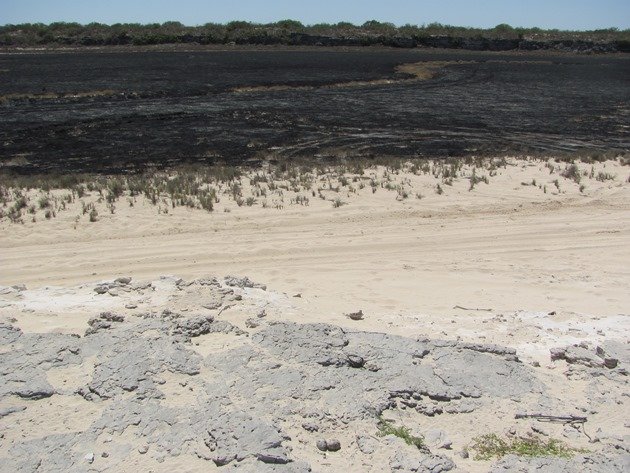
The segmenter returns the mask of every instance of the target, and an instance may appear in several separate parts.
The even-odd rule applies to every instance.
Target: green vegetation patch
[[[419,449],[425,449],[424,436],[414,436],[408,427],[404,426],[396,426],[389,421],[379,417],[379,422],[378,427],[379,431],[376,435],[383,437],[389,435],[393,435],[402,439],[409,445],[415,446]]]
[[[571,448],[562,441],[553,438],[547,439],[535,436],[518,437],[505,439],[494,434],[486,434],[475,438],[469,449],[475,452],[474,460],[488,460],[494,457],[500,458],[506,455],[513,454],[519,456],[541,457],[552,456],[565,458],[569,458],[578,453],[583,453],[587,450]]]

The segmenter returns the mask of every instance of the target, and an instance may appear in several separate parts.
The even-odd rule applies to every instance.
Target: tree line
[[[517,28],[504,23],[488,29],[460,27],[433,23],[425,25],[411,25],[397,26],[388,22],[370,21],[358,26],[347,22],[306,25],[294,20],[284,20],[273,23],[262,24],[239,21],[233,21],[226,24],[209,23],[199,26],[188,26],[173,21],[153,24],[121,23],[109,25],[98,23],[85,24],[62,22],[48,24],[32,23],[0,26],[0,45],[11,47],[83,45],[87,46],[110,45],[146,45],[184,43],[217,44],[309,44],[309,41],[315,44],[344,44],[369,45],[373,44],[398,45],[411,44],[403,40],[413,40],[422,43],[423,39],[435,37],[460,38],[478,40],[540,41],[581,41],[585,42],[630,44],[630,30],[620,30],[613,28],[585,31],[573,31],[533,28]]]

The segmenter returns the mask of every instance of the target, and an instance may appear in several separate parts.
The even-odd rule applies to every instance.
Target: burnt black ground
[[[579,151],[623,151],[630,148],[630,55],[563,55],[476,53],[468,51],[372,50],[284,50],[156,52],[68,52],[0,55],[0,95],[113,91],[116,95],[38,100],[19,99],[0,103],[0,162],[20,172],[118,171],[186,162],[241,162],[261,156],[302,157],[397,155],[437,157],[488,154],[556,153]],[[394,72],[397,65],[422,61],[460,61],[467,62],[444,67],[435,78],[426,81],[323,89],[321,85],[404,77]],[[316,88],[233,93],[235,87],[264,85],[308,85]]]

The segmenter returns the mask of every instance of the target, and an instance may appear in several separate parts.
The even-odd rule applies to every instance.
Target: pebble
[[[328,450],[327,444],[326,440],[322,439],[320,439],[316,441],[316,445],[319,450],[324,452]]]
[[[145,444],[146,445],[143,445],[138,448],[138,452],[141,454],[146,454],[148,452],[149,448],[149,446]]]
[[[341,449],[341,445],[339,440],[335,439],[327,439],[326,442],[327,450],[330,451],[337,451]]]
[[[85,455],[84,458],[89,464],[93,463],[95,459],[94,453],[89,453]]]

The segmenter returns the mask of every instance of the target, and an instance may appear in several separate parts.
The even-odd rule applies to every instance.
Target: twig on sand
[[[452,308],[455,309],[459,309],[469,311],[486,311],[490,312],[494,310],[491,308],[468,308],[458,305],[456,305]]]
[[[222,314],[221,313],[230,308],[234,306],[232,305],[225,305],[220,309],[216,315],[217,317]]]
[[[567,416],[544,415],[542,414],[516,414],[515,419],[533,418],[540,421],[545,422],[573,423],[583,423],[587,422],[587,418],[585,417],[571,415]]]

